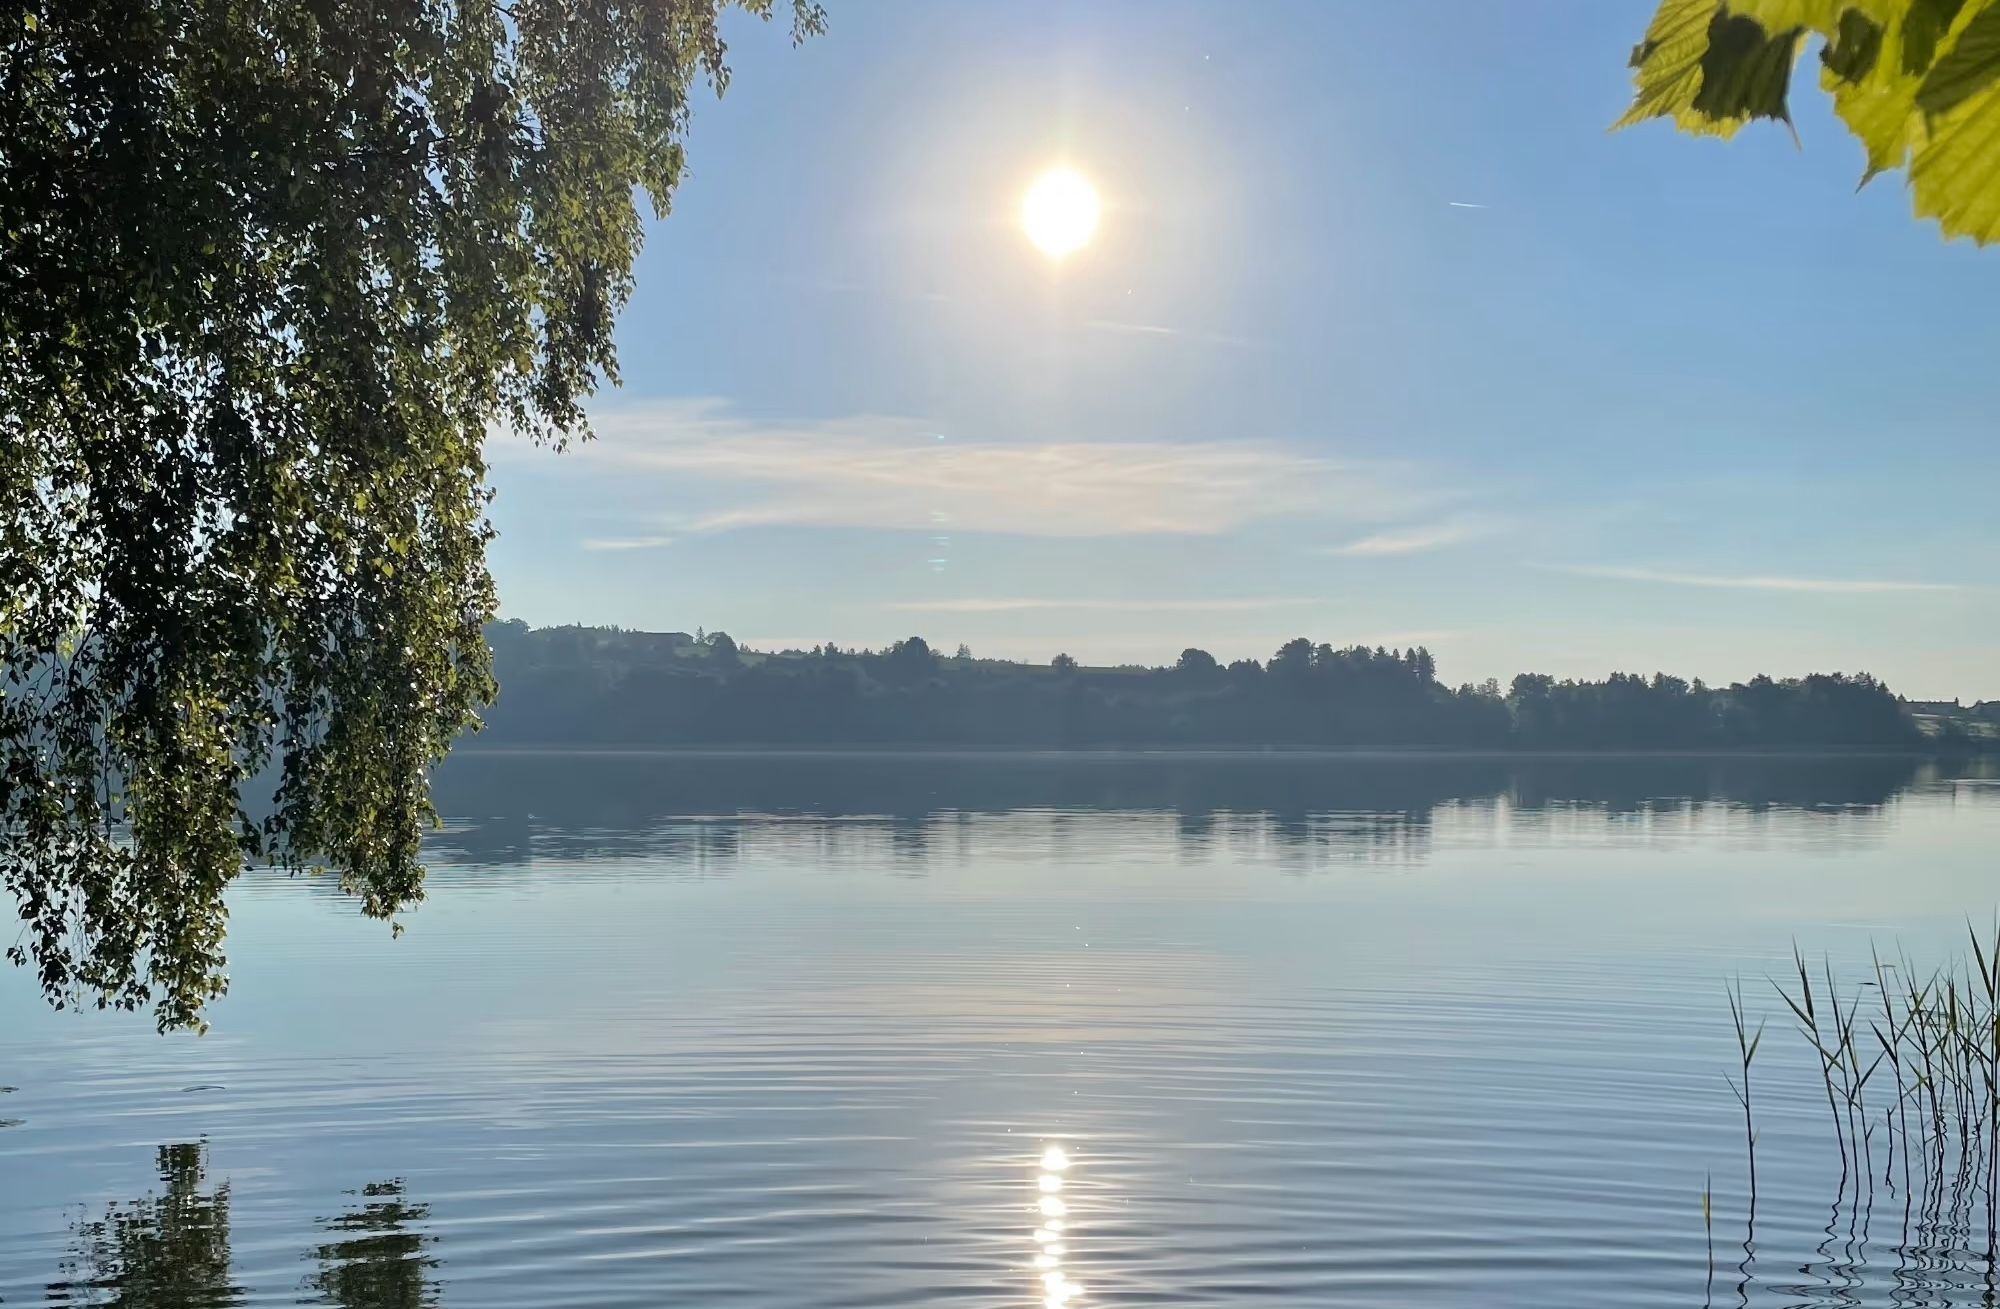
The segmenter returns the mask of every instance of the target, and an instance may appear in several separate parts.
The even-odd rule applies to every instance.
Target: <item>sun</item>
[[[1043,173],[1026,192],[1021,207],[1022,225],[1031,243],[1045,255],[1057,260],[1070,255],[1090,242],[1098,226],[1101,208],[1096,190],[1084,176],[1069,167],[1055,167]]]

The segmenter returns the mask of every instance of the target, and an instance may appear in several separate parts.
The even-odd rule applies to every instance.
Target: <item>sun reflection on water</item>
[[[1084,1294],[1084,1288],[1065,1275],[1064,1260],[1067,1251],[1068,1205],[1062,1197],[1072,1160],[1060,1146],[1051,1145],[1041,1155],[1036,1185],[1039,1196],[1037,1207],[1043,1221],[1032,1233],[1037,1248],[1032,1262],[1040,1281],[1040,1295],[1045,1309],[1063,1309]]]

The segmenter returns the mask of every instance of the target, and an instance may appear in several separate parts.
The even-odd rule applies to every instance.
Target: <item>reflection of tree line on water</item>
[[[460,752],[436,777],[436,803],[452,822],[431,841],[436,853],[478,865],[633,855],[702,864],[732,861],[746,831],[775,829],[776,820],[804,819],[822,831],[849,827],[893,840],[898,854],[921,856],[972,819],[1033,812],[1055,823],[1109,815],[1172,814],[1184,842],[1205,842],[1221,831],[1254,829],[1282,847],[1335,847],[1346,856],[1393,855],[1424,847],[1440,809],[1505,806],[1514,818],[1582,813],[1617,819],[1671,814],[1711,805],[1747,813],[1865,814],[1942,775],[1936,764],[1901,756],[1531,758],[1499,756],[1090,754],[581,754]]]
[[[159,1192],[106,1207],[101,1216],[81,1216],[72,1227],[72,1246],[46,1296],[51,1304],[116,1306],[120,1309],[203,1309],[240,1302],[245,1290],[232,1280],[231,1184],[208,1180],[205,1143],[182,1143],[158,1149]],[[343,1213],[319,1221],[327,1240],[307,1250],[317,1268],[302,1279],[300,1303],[341,1306],[345,1309],[417,1309],[438,1304],[437,1260],[426,1252],[437,1238],[420,1228],[429,1217],[428,1205],[408,1203],[400,1179],[367,1184]]]

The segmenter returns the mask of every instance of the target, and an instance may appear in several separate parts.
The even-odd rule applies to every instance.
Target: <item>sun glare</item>
[[[1030,241],[1048,257],[1059,259],[1075,252],[1090,242],[1099,224],[1100,204],[1096,190],[1086,178],[1068,167],[1056,167],[1042,174],[1027,191],[1022,202],[1022,225]]]

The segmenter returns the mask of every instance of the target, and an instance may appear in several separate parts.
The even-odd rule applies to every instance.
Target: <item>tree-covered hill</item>
[[[1233,746],[1705,750],[1710,749],[1919,748],[1936,741],[1890,690],[1870,675],[1822,674],[1713,687],[1660,673],[1581,682],[1524,672],[1509,685],[1445,685],[1428,650],[1331,646],[1295,638],[1266,660],[1221,663],[1200,649],[1187,649],[1172,666],[1095,668],[1058,654],[1047,666],[940,654],[915,636],[878,651],[823,647],[774,653],[746,650],[724,634],[651,633],[580,627],[534,629],[513,621],[489,628],[501,690],[480,745],[664,746],[713,745],[938,745],[1016,747]]]

